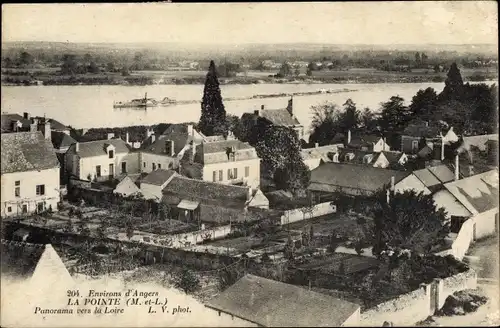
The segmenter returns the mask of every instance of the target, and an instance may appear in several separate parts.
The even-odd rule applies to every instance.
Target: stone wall
[[[496,220],[496,215],[498,212],[498,207],[488,211],[478,214],[472,218],[475,224],[475,229],[474,238],[475,240],[483,238],[488,236],[493,235],[498,231]]]
[[[413,326],[417,322],[423,320],[433,314],[443,306],[447,297],[455,292],[467,289],[474,289],[477,285],[477,276],[474,270],[470,269],[469,270],[444,279],[436,279],[432,282],[427,284],[422,284],[420,288],[391,300],[382,303],[361,313],[360,325],[365,326],[370,326],[381,327],[385,321],[392,322],[394,326]]]
[[[336,205],[332,205],[331,202],[327,202],[323,203],[317,204],[309,208],[301,208],[290,210],[285,211],[281,217],[281,225],[283,225],[295,222],[309,219],[329,214],[336,213]]]

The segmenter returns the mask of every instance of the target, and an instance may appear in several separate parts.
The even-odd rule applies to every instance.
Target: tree
[[[19,64],[22,66],[27,66],[33,64],[34,60],[33,56],[29,53],[25,51],[24,51],[20,53],[19,58]]]
[[[198,125],[199,128],[202,133],[207,136],[220,135],[227,135],[228,128],[226,122],[226,113],[221,94],[218,78],[214,61],[211,61],[206,78],[203,95],[201,106],[201,116]]]
[[[420,118],[426,121],[430,120],[431,116],[437,109],[437,105],[438,99],[436,91],[430,87],[424,90],[420,89],[414,97],[413,95],[412,101],[409,107],[410,115],[414,118]]]
[[[160,220],[164,221],[168,219],[171,219],[171,214],[170,216],[171,211],[170,207],[166,204],[162,202],[163,203],[160,203],[158,211],[158,215]]]
[[[76,56],[72,54],[67,54],[63,55],[63,62],[60,70],[62,75],[73,75],[78,73],[79,71],[78,65],[76,60]]]
[[[287,63],[289,62],[284,62],[281,67],[277,75],[278,77],[283,78],[281,77],[286,77],[290,75],[291,75],[292,71],[290,65]]]
[[[91,61],[87,69],[88,72],[94,74],[96,74],[100,72],[100,69],[99,68],[94,61]]]
[[[356,130],[359,126],[361,122],[360,116],[360,112],[356,109],[356,105],[350,98],[343,104],[344,110],[340,116],[340,128],[342,133],[347,133],[348,130]]]
[[[200,289],[201,287],[200,281],[199,279],[195,274],[195,273],[190,270],[186,268],[183,268],[181,272],[176,276],[175,281],[175,286],[180,289],[184,291],[187,295],[187,293],[192,293]]]
[[[271,125],[266,128],[264,138],[257,143],[255,147],[259,156],[262,160],[262,166],[263,170],[273,177],[278,188],[282,188],[290,191],[296,194],[306,189],[309,183],[310,175],[308,168],[304,163],[301,156],[301,146],[298,138],[294,130],[289,128]]]
[[[445,86],[440,96],[441,99],[452,99],[460,97],[462,90],[463,86],[463,82],[460,71],[456,63],[453,63],[450,67],[447,74],[447,78],[445,81]]]
[[[366,131],[371,132],[376,129],[377,125],[377,119],[375,113],[373,113],[367,106],[360,115],[360,119],[361,125]]]
[[[419,52],[418,51],[415,55],[415,63],[417,67],[420,67],[421,65],[421,57]]]
[[[409,111],[408,107],[404,106],[404,99],[398,96],[392,96],[390,100],[382,104],[382,110],[380,116],[380,125],[384,134],[388,136],[388,141],[393,148],[397,142],[397,135],[403,131],[407,124],[410,118]]]
[[[373,248],[373,254],[380,254],[382,251],[392,249],[407,250],[418,253],[429,253],[433,247],[443,242],[449,231],[449,224],[446,218],[446,214],[443,208],[437,209],[432,196],[410,190],[403,193],[397,193],[391,196],[387,204],[385,192],[381,192],[378,196],[378,206],[374,211],[374,230],[375,242]]]
[[[332,140],[339,129],[340,125],[339,122],[342,114],[336,105],[329,102],[327,102],[320,105],[312,106],[312,113],[313,113],[311,125],[311,133],[309,139],[311,143],[319,143],[319,145],[325,145],[330,144],[331,139]]]
[[[115,64],[112,62],[108,62],[106,65],[106,70],[109,72],[115,72],[116,70]]]
[[[134,236],[134,227],[132,221],[129,219],[126,223],[126,235],[129,240]]]

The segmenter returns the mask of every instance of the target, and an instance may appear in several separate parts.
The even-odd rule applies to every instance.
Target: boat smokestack
[[[459,157],[458,153],[455,157],[455,181],[458,181],[459,179]]]

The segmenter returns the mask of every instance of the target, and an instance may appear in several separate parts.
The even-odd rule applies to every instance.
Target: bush
[[[186,268],[184,268],[175,278],[175,286],[178,288],[183,290],[186,294],[188,293],[192,293],[200,289],[201,287],[199,279],[194,272]]]
[[[451,295],[447,297],[443,306],[438,312],[438,315],[444,316],[459,315],[464,315],[467,313],[475,312],[480,306],[486,304],[489,299],[476,290],[462,290]]]

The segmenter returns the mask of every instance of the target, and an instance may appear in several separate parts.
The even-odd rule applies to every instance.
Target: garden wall
[[[472,218],[475,224],[475,232],[474,239],[480,239],[495,234],[498,229],[496,221],[496,215],[498,212],[498,208],[495,208],[488,211],[478,214]]]
[[[219,238],[223,238],[227,236],[231,231],[231,224],[202,230],[168,236],[172,239],[172,247],[185,247],[197,244],[202,242]]]
[[[317,204],[309,208],[305,207],[291,210],[284,211],[283,215],[281,217],[281,225],[283,225],[313,218],[333,213],[336,213],[336,205],[332,205],[331,202],[327,202],[323,203]]]
[[[428,284],[422,284],[420,288],[391,300],[382,303],[361,313],[360,325],[365,326],[376,326],[381,327],[385,321],[392,322],[394,326],[413,326],[417,322],[425,319],[429,316],[433,314],[442,307],[447,297],[455,292],[467,289],[474,289],[477,285],[477,276],[473,269],[469,270],[444,279],[434,279],[434,281]]]

